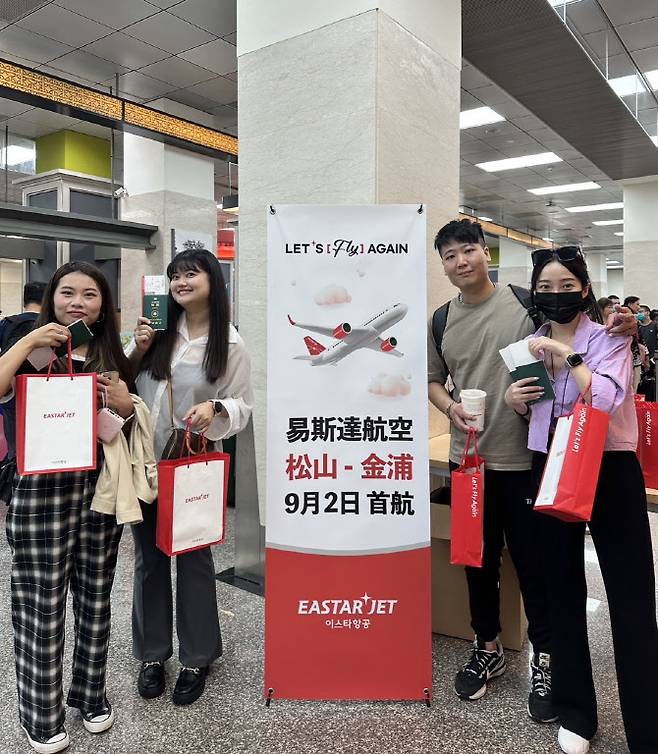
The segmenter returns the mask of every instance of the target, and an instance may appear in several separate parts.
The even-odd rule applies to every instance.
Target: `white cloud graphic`
[[[347,289],[342,286],[336,285],[329,285],[319,291],[315,296],[315,303],[321,306],[349,303],[353,300]]]
[[[368,390],[371,394],[386,397],[391,397],[404,396],[409,394],[411,390],[411,386],[408,380],[404,377],[400,375],[394,375],[383,373],[379,373],[370,383]]]

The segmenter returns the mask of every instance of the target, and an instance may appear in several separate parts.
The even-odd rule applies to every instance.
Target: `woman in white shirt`
[[[155,333],[146,318],[139,318],[135,333],[135,346],[130,358],[138,367],[137,390],[151,410],[156,458],[160,459],[172,427],[184,427],[188,421],[193,431],[202,432],[218,447],[218,442],[239,432],[246,426],[251,414],[252,394],[250,378],[250,361],[244,343],[231,323],[228,298],[219,262],[205,249],[192,249],[179,253],[166,269],[170,284],[167,330]],[[144,522],[133,527],[135,543],[135,568],[133,606],[133,647],[135,656],[143,662],[138,681],[139,694],[145,698],[155,698],[165,691],[165,662],[172,654],[173,603],[169,557],[155,547],[156,505],[142,505]],[[176,556],[176,621],[181,669],[172,696],[175,705],[191,704],[202,695],[209,665],[223,653],[216,598],[215,573],[211,551],[208,547]]]

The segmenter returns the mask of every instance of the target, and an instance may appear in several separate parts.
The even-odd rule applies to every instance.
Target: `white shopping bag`
[[[95,469],[96,465],[96,373],[84,374],[19,375],[16,379],[17,432],[17,466],[19,474],[26,475]]]
[[[170,556],[190,551],[221,542],[224,538],[225,526],[226,494],[228,479],[229,455],[214,452],[200,456],[164,461],[158,464],[158,508],[156,540],[157,547]]]

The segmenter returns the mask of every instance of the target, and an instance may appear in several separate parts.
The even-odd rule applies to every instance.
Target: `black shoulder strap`
[[[531,294],[529,290],[513,284],[509,284],[509,287],[512,291],[517,299],[526,310],[536,329],[538,329],[543,323],[540,314],[532,302]]]
[[[449,301],[437,309],[435,311],[432,318],[432,332],[437,351],[445,365],[445,360],[442,353],[442,341],[446,326],[450,301]]]

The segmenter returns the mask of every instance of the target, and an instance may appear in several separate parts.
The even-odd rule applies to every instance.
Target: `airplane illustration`
[[[382,333],[403,319],[409,309],[405,304],[397,303],[377,314],[359,327],[353,327],[346,321],[334,327],[327,327],[296,322],[289,314],[288,319],[291,325],[308,331],[335,338],[337,342],[327,347],[307,335],[304,339],[309,355],[295,356],[296,360],[309,361],[312,366],[335,364],[351,353],[360,348],[364,348],[398,357],[404,356],[396,347],[398,342],[396,338],[391,336],[383,338]]]

